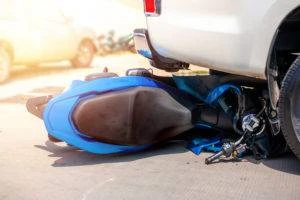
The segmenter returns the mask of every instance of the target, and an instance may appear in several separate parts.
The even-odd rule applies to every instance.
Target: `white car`
[[[212,74],[233,74],[247,85],[248,77],[261,82],[259,86],[267,88],[268,102],[276,115],[278,110],[281,129],[285,139],[296,156],[300,159],[300,29],[300,0],[198,0],[144,0],[144,8],[147,19],[147,29],[135,29],[134,36],[137,52],[150,59],[153,66],[169,71],[175,71],[179,69],[186,68],[191,64],[209,68]]]
[[[12,64],[23,64],[33,66],[43,62],[48,62],[66,60],[70,60],[75,67],[86,67],[90,65],[97,47],[96,42],[96,35],[91,29],[83,27],[76,26],[72,19],[65,16],[53,1],[47,0],[0,0],[0,83],[8,78]]]

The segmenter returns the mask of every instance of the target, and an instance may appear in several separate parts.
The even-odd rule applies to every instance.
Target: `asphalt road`
[[[10,81],[0,86],[0,199],[99,199],[221,199],[300,199],[300,162],[292,155],[287,155],[283,157],[271,160],[256,161],[250,158],[246,158],[241,162],[224,162],[208,166],[204,164],[204,158],[209,154],[203,153],[199,157],[186,150],[184,143],[178,142],[168,143],[146,151],[129,155],[95,155],[79,151],[63,144],[54,144],[48,141],[43,122],[26,112],[25,103],[29,97],[60,92],[73,79],[81,78],[90,73],[100,71],[106,66],[112,71],[122,74],[129,67],[149,67],[144,59],[134,55],[119,55],[96,59],[91,69],[73,69],[63,63],[47,66],[34,70],[22,68],[14,70]]]

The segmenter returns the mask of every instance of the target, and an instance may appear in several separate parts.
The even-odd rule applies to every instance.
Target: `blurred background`
[[[87,74],[101,72],[105,68],[113,72],[123,75],[127,69],[139,67],[150,68],[148,60],[135,53],[132,37],[132,33],[135,28],[142,28],[146,26],[146,19],[144,15],[143,0],[27,0],[0,0],[0,103],[25,103],[29,97],[41,95],[31,91],[39,91],[39,93],[58,93],[74,79],[84,79]],[[160,73],[165,74],[165,72],[153,69]]]
[[[110,64],[105,61],[96,58],[118,53],[130,54],[135,53],[134,46],[132,39],[132,33],[135,28],[140,28],[145,27],[145,19],[143,11],[143,0],[78,0],[74,1],[70,0],[0,0],[0,87],[19,79],[36,75],[51,71],[49,67],[55,68],[67,66],[74,69],[85,68],[92,68]]]
[[[99,35],[107,33],[112,30],[115,30],[118,36],[124,36],[131,33],[135,28],[140,27],[145,27],[145,19],[143,11],[143,0],[75,0],[60,0],[58,4],[60,4],[61,8],[65,13],[73,18],[78,23],[91,28]]]

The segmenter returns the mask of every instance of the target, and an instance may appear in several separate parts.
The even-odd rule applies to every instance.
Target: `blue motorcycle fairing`
[[[198,137],[194,138],[190,141],[189,142],[187,146],[187,149],[191,150],[194,154],[199,155],[203,151],[210,152],[214,152],[214,153],[218,152],[222,150],[222,146],[221,137],[217,136],[216,137],[210,138],[206,138]]]
[[[90,96],[112,91],[122,90],[134,87],[145,87],[160,88],[165,90],[170,93],[175,92],[179,93],[173,88],[167,85],[145,77],[135,76],[128,77],[102,78],[86,82],[87,81],[73,81],[69,88],[60,95],[50,100],[45,109],[43,115],[44,123],[49,134],[54,137],[80,149],[93,153],[100,154],[105,154],[125,152],[132,152],[144,149],[151,145],[144,145],[134,146],[110,144],[97,141],[87,136],[82,134],[77,130],[72,121],[72,113],[77,104],[83,99]]]
[[[240,94],[242,89],[234,84],[229,83],[219,84],[209,90],[207,87],[203,86],[205,84],[198,79],[195,80],[194,77],[184,76],[175,76],[174,74],[173,78],[178,88],[183,91],[187,93],[200,100],[209,105],[213,105],[217,99],[230,89],[234,90],[236,93]],[[201,84],[202,89],[201,89],[199,84]]]

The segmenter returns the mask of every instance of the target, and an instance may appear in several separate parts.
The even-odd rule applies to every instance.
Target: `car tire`
[[[298,57],[293,63],[285,76],[283,80],[279,98],[279,117],[282,129],[283,134],[290,148],[299,160],[300,158],[300,57]]]
[[[93,60],[93,57],[95,52],[95,48],[93,43],[89,40],[85,40],[81,42],[78,48],[77,54],[76,54],[75,58],[71,60],[72,66],[76,68],[83,67],[89,67],[91,64]]]
[[[5,48],[1,47],[0,48],[0,83],[2,83],[8,79],[10,74],[11,62],[11,58],[9,54]]]

